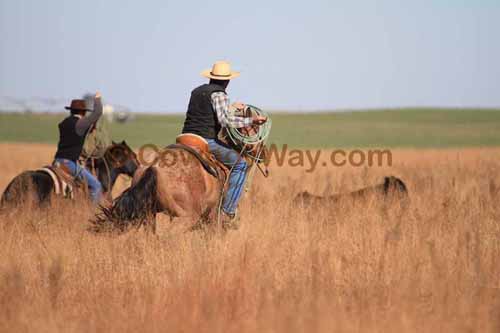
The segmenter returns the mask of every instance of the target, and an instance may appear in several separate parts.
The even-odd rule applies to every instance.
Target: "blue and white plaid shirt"
[[[227,94],[223,92],[214,92],[211,96],[212,106],[216,112],[219,123],[223,127],[239,128],[246,127],[252,125],[252,118],[239,117],[234,115],[230,114],[229,109],[230,103],[229,98]]]

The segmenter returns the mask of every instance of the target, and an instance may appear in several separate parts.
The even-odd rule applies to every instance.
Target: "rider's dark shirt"
[[[78,135],[76,129],[76,124],[79,119],[76,115],[71,115],[66,118],[58,125],[59,129],[59,140],[58,147],[55,158],[69,159],[67,160],[77,161],[82,151],[85,139],[86,133],[89,130],[87,129],[83,135]]]

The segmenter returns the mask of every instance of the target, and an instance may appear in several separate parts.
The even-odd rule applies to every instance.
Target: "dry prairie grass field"
[[[268,180],[257,174],[241,205],[241,229],[224,234],[205,232],[185,232],[185,222],[159,218],[158,238],[136,230],[117,237],[93,235],[86,230],[93,208],[69,202],[57,203],[52,211],[39,213],[32,209],[5,213],[0,218],[0,331],[75,332],[196,331],[239,332],[500,332],[500,148],[472,148],[436,150],[393,150],[393,166],[364,168],[327,166],[308,173],[302,167],[272,166]],[[319,195],[347,192],[382,182],[386,175],[394,175],[406,182],[411,201],[406,209],[369,202],[358,205],[322,206],[313,210],[291,204],[295,194],[305,190]],[[20,171],[49,163],[54,151],[54,146],[37,144],[0,144],[1,161],[0,190]]]

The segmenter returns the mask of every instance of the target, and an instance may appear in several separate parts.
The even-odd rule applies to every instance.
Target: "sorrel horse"
[[[46,207],[50,205],[52,199],[56,198],[55,192],[56,186],[60,185],[62,180],[60,176],[65,172],[54,172],[51,176],[46,169],[24,171],[15,177],[6,188],[1,198],[0,207],[16,207],[21,205],[32,199],[38,207]],[[103,196],[111,201],[111,191],[117,179],[120,174],[126,175],[132,178],[139,165],[137,156],[127,144],[124,140],[120,143],[114,143],[106,149],[102,157],[89,159],[86,160],[87,167],[94,171],[103,188]],[[71,197],[76,198],[88,198],[87,188],[86,184],[73,184]],[[68,174],[66,180],[72,181]],[[56,180],[60,184],[55,184]],[[65,196],[62,192],[61,196]]]
[[[225,180],[215,176],[229,173],[219,162],[212,163],[214,172],[209,172],[200,159],[193,152],[183,149],[178,145],[173,145],[157,151],[157,157],[150,166],[141,166],[134,176],[131,187],[116,199],[111,207],[102,207],[101,211],[92,222],[95,226],[94,231],[112,231],[123,232],[133,227],[139,228],[143,226],[154,233],[156,232],[156,213],[163,213],[171,217],[171,221],[175,217],[185,217],[192,221],[193,227],[198,225],[217,221],[221,202],[226,184]],[[259,165],[265,158],[265,146],[264,141],[251,146],[243,145],[233,146],[247,162],[249,166],[248,170],[257,165],[262,172],[267,176],[267,169],[263,170]],[[258,129],[254,127],[240,130],[243,135],[254,133]],[[203,142],[196,144],[204,146]],[[208,152],[208,146],[204,149]]]

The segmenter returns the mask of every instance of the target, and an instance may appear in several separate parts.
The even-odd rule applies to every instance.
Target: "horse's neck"
[[[96,165],[97,177],[99,181],[103,187],[104,192],[110,192],[112,189],[118,177],[118,173],[116,171],[108,161],[107,163],[104,156],[96,160]]]

